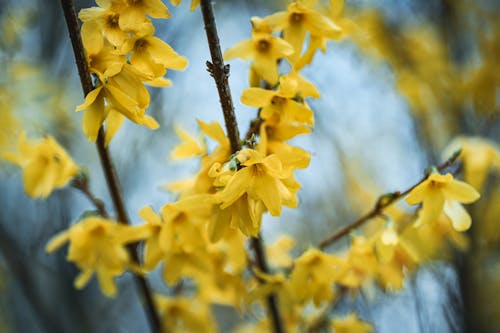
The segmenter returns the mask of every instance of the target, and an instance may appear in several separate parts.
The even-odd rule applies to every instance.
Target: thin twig
[[[71,41],[82,87],[85,96],[94,88],[92,82],[81,38],[80,31],[74,5],[72,0],[61,0],[61,5],[63,10]],[[96,146],[100,159],[102,168],[104,172],[108,188],[117,214],[118,222],[129,225],[130,223],[122,197],[119,182],[110,155],[104,144],[105,131],[102,127],[99,130],[96,142]],[[153,301],[152,293],[145,278],[137,274],[134,274],[134,279],[139,290],[146,313],[148,317],[152,332],[159,332],[161,327],[161,322]],[[136,263],[140,263],[136,247],[128,247],[129,251],[132,258]]]
[[[227,133],[230,141],[232,154],[241,149],[238,128],[229,86],[228,82],[229,72],[229,66],[224,64],[214,17],[211,0],[201,0],[201,9],[211,55],[212,62],[207,62],[208,71],[214,79],[216,83],[224,116]],[[276,296],[273,294],[267,297],[267,304],[273,327],[275,333],[281,333],[285,331],[284,326],[279,313]],[[265,273],[269,273],[269,271],[261,238],[251,238],[251,246],[254,252],[256,264],[261,271]]]
[[[427,171],[421,180],[403,192],[393,192],[380,196],[372,210],[352,223],[338,230],[319,243],[318,248],[323,249],[348,234],[353,230],[361,226],[368,221],[383,214],[384,209],[390,206],[407,195],[416,187],[426,180],[430,176],[430,171]],[[454,164],[461,152],[457,151],[445,162],[437,167],[436,169],[441,172],[450,167]]]
[[[100,199],[95,196],[91,191],[89,187],[88,180],[87,176],[83,174],[79,174],[72,180],[71,185],[73,188],[77,189],[84,194],[95,207],[100,215],[105,218],[110,217],[105,208],[104,202]]]

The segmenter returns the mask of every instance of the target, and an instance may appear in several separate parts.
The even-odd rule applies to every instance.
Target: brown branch
[[[61,0],[61,4],[64,14],[72,45],[82,87],[85,96],[94,88],[92,82],[81,38],[80,31],[74,5],[72,0]],[[105,131],[102,127],[99,130],[96,142],[96,146],[100,159],[102,168],[104,172],[107,184],[117,215],[119,223],[130,224],[129,220],[122,197],[118,178],[115,171],[110,155],[104,144]],[[154,305],[152,293],[145,278],[137,274],[134,274],[134,279],[139,290],[146,313],[148,317],[152,332],[160,332],[161,324],[159,316]],[[139,263],[137,248],[129,247],[129,251],[132,259],[137,263]]]
[[[228,83],[229,71],[229,66],[224,64],[217,31],[211,0],[201,0],[201,8],[211,56],[212,62],[207,62],[208,71],[214,79],[216,83],[224,116],[227,133],[231,144],[231,150],[233,154],[241,149],[238,128],[231,96],[230,88]],[[267,297],[267,304],[273,327],[275,333],[280,333],[285,332],[284,326],[279,313],[276,296],[273,294]],[[256,264],[261,271],[269,274],[269,270],[266,259],[263,244],[260,238],[251,238],[251,246],[254,252]]]
[[[251,246],[254,252],[255,256],[255,262],[260,271],[269,274],[269,268],[267,262],[265,253],[263,243],[259,234],[258,238],[254,237],[251,238]],[[284,332],[286,331],[282,322],[278,307],[277,298],[275,294],[270,294],[267,298],[267,303],[270,313],[272,321],[273,328],[275,333]]]
[[[385,194],[379,197],[375,205],[371,211],[359,218],[359,219],[335,232],[319,243],[318,248],[323,249],[348,234],[353,230],[361,226],[368,221],[383,214],[384,209],[390,206],[404,197],[409,194],[412,190],[423,182],[429,177],[431,170],[427,170],[424,177],[419,182],[402,192],[396,192]],[[460,154],[460,151],[457,151],[446,161],[437,167],[436,169],[441,172],[452,166],[455,162]]]
[[[218,90],[221,105],[224,116],[225,123],[228,136],[231,145],[231,149],[233,153],[241,149],[240,138],[231,95],[230,88],[228,82],[230,66],[224,64],[221,50],[214,16],[212,8],[211,0],[201,0],[201,7],[206,33],[211,55],[212,62],[207,61],[207,68],[209,72],[214,79]]]

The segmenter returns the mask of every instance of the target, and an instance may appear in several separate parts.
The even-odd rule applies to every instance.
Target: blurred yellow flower
[[[284,39],[294,48],[294,53],[288,56],[293,65],[301,55],[304,40],[308,31],[312,36],[334,39],[341,37],[342,29],[338,26],[329,18],[312,9],[309,1],[294,1],[288,6],[288,10],[276,13],[266,17],[263,19],[276,31],[283,31]]]
[[[438,219],[443,210],[448,217],[452,220],[453,227],[458,231],[465,231],[471,226],[471,217],[460,203],[471,203],[479,199],[480,195],[473,187],[464,182],[458,181],[450,174],[442,175],[438,173],[433,173],[424,181],[413,189],[406,198],[406,202],[411,205],[415,205],[422,202],[423,206],[419,214],[417,225],[431,223],[435,223]]]
[[[337,257],[320,251],[316,249],[309,249],[294,261],[294,267],[290,279],[290,287],[297,302],[302,303],[312,300],[317,307],[324,301],[331,301],[334,296],[334,287],[333,285],[344,271],[345,267],[345,261]]]
[[[10,153],[6,152],[2,154],[3,158],[11,162],[16,164],[23,169],[23,177],[24,187],[27,194],[35,198],[39,197],[44,198],[48,197],[54,189],[63,187],[78,173],[79,168],[64,149],[58,143],[52,136],[48,136],[40,140],[28,141],[24,132],[19,137],[17,153]]]
[[[87,217],[72,226],[67,230],[55,235],[49,242],[46,247],[46,252],[51,253],[59,248],[67,242],[70,242],[68,251],[67,260],[75,263],[81,271],[80,275],[74,280],[75,287],[79,289],[85,286],[94,273],[96,272],[100,287],[104,294],[111,297],[116,295],[117,291],[114,278],[124,273],[126,269],[131,268],[139,269],[132,262],[128,251],[126,247],[127,243],[138,241],[147,237],[149,233],[148,229],[131,227],[98,217]]]
[[[292,46],[282,39],[266,33],[253,33],[252,38],[247,40],[242,41],[228,49],[224,53],[224,60],[230,60],[236,58],[240,58],[246,60],[252,60],[252,67],[258,76],[272,85],[277,84],[279,76],[278,69],[277,60],[293,54],[294,51]]]
[[[204,302],[199,298],[193,298],[179,297],[173,298],[157,295],[155,301],[161,317],[163,332],[178,333],[195,333],[204,332],[209,333],[217,331],[217,326],[214,318],[213,318],[209,304]]]

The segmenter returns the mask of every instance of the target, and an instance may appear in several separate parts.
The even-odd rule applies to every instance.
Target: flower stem
[[[361,226],[368,221],[383,214],[384,209],[390,206],[404,197],[409,194],[412,190],[423,182],[429,177],[430,173],[428,171],[423,178],[418,182],[404,191],[402,192],[394,192],[380,196],[372,210],[350,224],[340,229],[329,236],[319,243],[318,248],[322,250],[348,234],[353,230]],[[458,151],[446,161],[437,167],[437,171],[442,172],[454,164],[459,156],[460,152]]]
[[[72,0],[61,0],[61,4],[64,14],[72,45],[82,87],[85,96],[94,89],[91,79],[89,70],[81,38],[80,31],[74,5]],[[100,158],[101,164],[116,212],[119,223],[130,224],[122,196],[118,178],[109,152],[106,148],[104,142],[105,133],[102,127],[99,130],[96,142],[96,147]],[[151,290],[145,278],[137,274],[134,274],[134,279],[140,293],[142,302],[149,321],[152,332],[159,332],[161,327],[160,319],[155,307]],[[136,248],[129,248],[130,255],[135,262],[139,264],[139,258]]]
[[[201,0],[200,4],[209,46],[212,62],[207,61],[208,71],[214,79],[218,90],[221,105],[224,116],[226,128],[231,147],[232,153],[236,153],[241,147],[238,128],[228,80],[229,76],[229,65],[224,65],[224,63],[220,46],[211,0]],[[274,332],[279,333],[285,332],[283,323],[279,313],[276,296],[272,294],[267,298],[268,312],[271,318]],[[255,261],[261,271],[265,273],[269,273],[269,269],[267,263],[263,243],[260,237],[251,237],[251,246],[254,252],[255,257]]]

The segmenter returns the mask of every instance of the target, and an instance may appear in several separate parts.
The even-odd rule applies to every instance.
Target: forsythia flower
[[[171,153],[171,159],[183,159],[202,155],[206,153],[206,147],[203,141],[198,140],[194,138],[187,132],[181,128],[176,126],[174,129],[179,138],[183,141],[173,149]]]
[[[213,317],[212,316],[209,304],[205,303],[199,299],[189,299],[184,297],[170,298],[157,295],[155,301],[160,313],[164,332],[179,333],[192,333],[205,332],[209,333],[217,331],[217,327]]]
[[[292,64],[299,58],[302,50],[302,46],[307,32],[314,36],[319,36],[333,39],[337,38],[341,35],[342,29],[335,24],[332,20],[311,9],[308,5],[301,1],[293,1],[288,7],[288,11],[279,12],[264,18],[270,26],[274,27],[274,31],[283,31],[284,39],[291,44],[295,52],[289,56]]]
[[[275,85],[278,81],[279,75],[277,65],[277,60],[290,55],[294,52],[292,46],[282,39],[265,33],[254,33],[251,39],[245,40],[226,50],[224,54],[224,60],[230,60],[236,58],[241,58],[245,60],[252,60],[252,67],[259,76],[270,84]]]
[[[188,64],[187,59],[179,54],[169,45],[157,37],[153,36],[154,31],[154,27],[150,22],[144,31],[125,41],[121,49],[122,54],[131,53],[130,58],[131,65],[146,76],[150,80],[163,76],[166,72],[166,68],[178,70],[184,70]]]
[[[2,157],[16,164],[23,169],[23,180],[26,193],[31,196],[44,198],[50,195],[54,189],[63,187],[78,173],[79,168],[64,149],[57,142],[52,136],[48,136],[43,139],[36,141],[28,141],[24,132],[19,137],[17,154],[11,153],[3,153]]]
[[[442,175],[438,173],[433,173],[424,181],[412,190],[406,199],[406,202],[411,205],[415,205],[422,202],[423,206],[419,214],[417,225],[436,222],[443,209],[447,216],[451,219],[453,227],[458,231],[465,231],[471,226],[471,217],[460,203],[471,203],[479,199],[480,195],[474,188],[466,183],[455,180],[451,174]]]
[[[334,295],[333,284],[344,270],[345,265],[343,260],[315,249],[310,249],[297,258],[294,263],[294,267],[290,279],[290,287],[297,301],[301,303],[312,300],[317,307],[321,302],[333,300]]]
[[[295,240],[291,237],[286,235],[282,235],[276,242],[273,246],[268,246],[266,250],[266,254],[269,259],[270,264],[276,267],[288,267],[292,265],[293,261],[289,253],[289,252],[295,245]]]
[[[136,123],[155,129],[159,127],[158,123],[151,117],[145,114],[145,110],[148,106],[150,101],[150,97],[148,92],[136,75],[131,66],[126,64],[120,71],[109,77],[105,77],[103,73],[100,76],[100,83],[95,89],[88,93],[83,104],[77,106],[76,111],[85,110],[82,126],[84,132],[90,141],[96,141],[98,132],[104,120],[109,116],[113,116],[111,125],[108,118],[108,127],[112,126],[112,132],[115,133],[121,125],[124,116]],[[112,138],[107,138],[108,143]]]
[[[273,125],[281,121],[285,121],[293,123],[312,125],[314,124],[314,116],[312,111],[308,107],[293,100],[299,90],[299,82],[296,78],[290,77],[280,77],[280,85],[277,91],[273,91],[254,87],[244,90],[241,97],[241,102],[245,105],[262,108],[260,112],[260,117],[268,121]],[[315,96],[315,92],[311,88],[304,91],[306,91]],[[307,95],[303,97],[309,97]]]
[[[479,137],[458,137],[446,148],[443,154],[445,156],[449,156],[455,151],[460,148],[461,149],[460,158],[463,162],[464,166],[464,180],[480,192],[486,182],[489,171],[500,171],[500,149],[495,142]]]
[[[255,150],[249,149],[244,149],[238,153],[237,157],[243,167],[234,174],[228,181],[220,196],[221,203],[221,208],[224,209],[231,205],[246,193],[252,199],[261,201],[273,216],[279,216],[281,212],[281,206],[289,201],[291,194],[281,180],[289,177],[291,175],[283,171],[281,162],[276,156],[270,155],[265,157]]]
[[[106,296],[115,296],[117,291],[113,278],[120,275],[128,268],[134,268],[128,251],[125,244],[146,238],[149,235],[147,229],[131,227],[98,217],[88,217],[71,226],[68,230],[62,232],[53,237],[46,246],[46,250],[49,254],[68,242],[70,243],[67,258],[70,261],[75,263],[82,272],[75,280],[75,286],[80,289],[86,284],[95,272],[98,278],[101,289]]]

